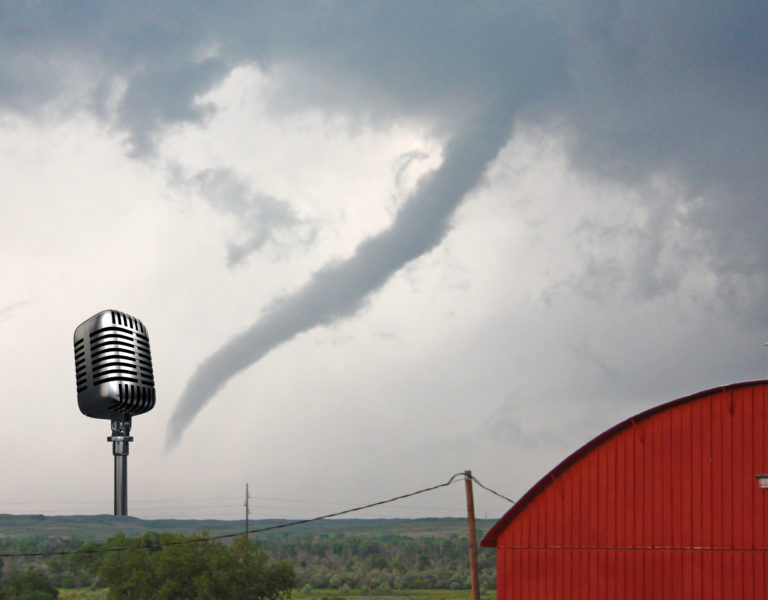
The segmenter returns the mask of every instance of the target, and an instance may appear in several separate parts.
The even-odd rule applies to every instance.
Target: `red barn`
[[[753,599],[768,598],[768,490],[760,489],[755,475],[768,472],[768,381],[736,384],[695,394],[648,410],[611,428],[565,459],[521,498],[486,535],[481,544],[497,548],[497,594],[499,600],[574,600]]]

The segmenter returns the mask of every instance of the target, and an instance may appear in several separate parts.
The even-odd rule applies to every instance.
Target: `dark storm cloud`
[[[573,132],[571,158],[577,165],[608,178],[640,183],[651,172],[672,172],[688,186],[687,196],[679,203],[688,209],[685,216],[668,215],[700,229],[708,248],[702,248],[715,272],[764,276],[768,245],[764,230],[768,215],[768,170],[765,166],[768,138],[768,39],[762,34],[768,26],[768,9],[763,2],[711,2],[694,5],[682,2],[582,2],[569,7],[560,17],[568,42],[568,71],[575,95],[562,109]]]
[[[197,63],[159,70],[150,70],[132,77],[128,86],[118,105],[117,112],[117,122],[129,132],[129,140],[134,154],[139,156],[153,153],[155,144],[155,137],[165,126],[185,122],[199,122],[212,113],[213,106],[198,102],[197,97],[209,89],[230,71],[225,62],[215,59],[205,59]]]
[[[13,84],[0,90],[0,104],[24,112],[51,100],[55,89],[63,96],[79,91],[81,101],[127,132],[135,153],[151,152],[151,139],[169,124],[200,121],[207,115],[206,107],[198,105],[199,97],[221,81],[237,65],[257,63],[261,69],[283,69],[284,83],[274,99],[274,110],[292,110],[310,106],[386,120],[408,115],[427,116],[451,131],[451,122],[479,113],[503,93],[524,105],[535,97],[543,100],[565,81],[563,54],[556,29],[531,8],[505,3],[485,3],[482,9],[458,3],[449,8],[425,3],[274,3],[270,2],[188,3],[175,2],[99,3],[50,3],[5,3],[0,9],[4,55],[0,76]]]
[[[566,109],[569,119],[580,131],[578,158],[593,167],[611,174],[642,175],[647,169],[679,168],[694,182],[705,184],[726,180],[737,182],[755,175],[753,155],[731,154],[738,150],[762,150],[768,121],[762,108],[768,100],[768,83],[763,76],[768,58],[768,44],[761,33],[768,24],[766,5],[757,2],[703,3],[695,7],[683,2],[584,2],[563,13],[563,26],[568,36],[568,71],[577,93]]]
[[[533,102],[547,104],[567,86],[564,49],[555,26],[533,6],[512,3],[454,4],[450,7],[426,3],[382,3],[349,3],[340,10],[315,10],[284,23],[289,36],[274,41],[281,57],[283,87],[277,91],[274,102],[288,110],[309,105],[384,120],[416,115],[450,131],[455,131],[455,123],[482,111],[501,97],[511,99],[517,107],[534,111]]]
[[[449,129],[451,121],[476,114],[501,95],[512,99],[525,117],[564,117],[574,133],[572,157],[580,164],[613,177],[640,178],[650,169],[678,169],[698,187],[727,184],[752,189],[766,178],[761,161],[768,131],[768,78],[764,77],[768,57],[767,10],[762,2],[709,2],[693,6],[684,2],[590,1],[539,7],[539,3],[514,2],[455,4],[376,2],[350,3],[166,3],[2,3],[0,17],[4,60],[0,66],[0,103],[23,112],[73,88],[81,89],[83,102],[98,107],[128,133],[137,151],[146,150],[147,138],[170,123],[202,121],[211,107],[200,106],[198,98],[222,80],[237,65],[256,63],[263,69],[283,69],[274,102],[285,110],[319,105],[330,111],[351,111],[388,120],[410,114],[433,119]],[[116,89],[118,98],[111,114],[105,106]]]

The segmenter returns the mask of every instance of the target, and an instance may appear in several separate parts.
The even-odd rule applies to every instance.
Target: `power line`
[[[470,475],[471,479],[479,486],[489,492],[513,504],[517,502],[483,485],[474,475]]]

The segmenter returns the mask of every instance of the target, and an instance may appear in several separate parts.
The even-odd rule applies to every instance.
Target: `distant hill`
[[[118,532],[131,536],[136,536],[150,531],[183,533],[188,534],[205,531],[214,536],[240,533],[245,531],[245,520],[183,520],[169,519],[145,520],[132,517],[117,517],[109,515],[75,516],[13,515],[1,514],[0,519],[0,539],[22,537],[80,538],[86,540],[104,540]],[[466,518],[421,518],[417,519],[330,519],[274,529],[258,533],[258,530],[289,524],[291,520],[253,520],[248,523],[253,536],[334,536],[338,535],[364,537],[396,536],[449,538],[454,536],[465,537],[467,533]],[[478,537],[482,536],[496,521],[487,519],[477,519]]]

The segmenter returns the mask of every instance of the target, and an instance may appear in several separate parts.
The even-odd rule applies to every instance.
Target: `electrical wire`
[[[484,485],[473,475],[470,475],[471,479],[480,487],[493,494],[511,503],[511,504],[515,504],[517,502],[491,489]]]
[[[81,554],[101,554],[109,552],[121,552],[134,550],[157,549],[162,547],[204,542],[237,537],[247,534],[254,534],[306,524],[339,516],[394,502],[428,492],[451,485],[460,477],[464,477],[464,473],[456,473],[446,482],[388,499],[349,509],[312,518],[283,523],[267,527],[230,534],[190,539],[147,546],[83,549],[74,550],[26,553],[0,553],[0,558],[42,557]]]

